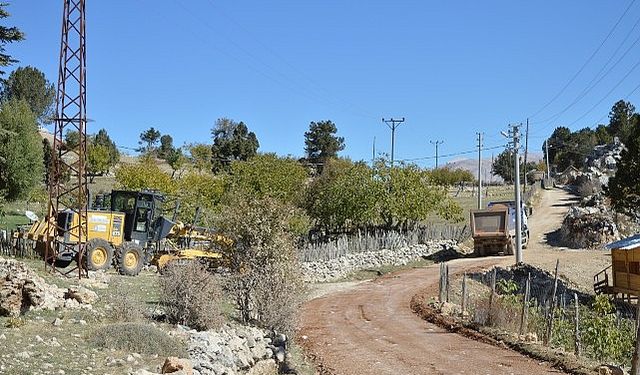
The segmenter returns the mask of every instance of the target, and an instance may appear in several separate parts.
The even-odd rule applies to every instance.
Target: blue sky
[[[531,118],[531,147],[535,152],[557,124],[576,129],[607,121],[606,115],[615,101],[626,97],[640,106],[640,89],[631,94],[640,79],[640,68],[631,70],[640,60],[640,48],[632,48],[604,78],[598,80],[636,40],[640,33],[640,3],[632,5],[597,53],[560,95],[556,96],[597,49],[629,5],[631,1],[446,1],[372,0],[368,1],[308,0],[235,1],[201,0],[87,0],[88,110],[91,131],[105,127],[119,145],[136,147],[140,131],[152,126],[173,136],[177,145],[187,142],[211,142],[210,130],[217,118],[226,117],[245,122],[258,136],[262,151],[303,156],[304,136],[310,121],[333,120],[346,142],[345,157],[370,160],[373,137],[379,152],[390,151],[390,131],[381,121],[382,117],[406,117],[396,134],[396,159],[433,157],[432,140],[442,140],[440,155],[475,149],[477,130],[485,133],[487,147],[505,143],[499,133],[510,124]],[[62,0],[13,0],[8,9],[12,16],[7,23],[21,27],[28,39],[7,49],[23,64],[42,69],[51,82],[56,82]],[[433,159],[418,160],[419,165],[433,166]],[[570,105],[560,116],[553,116]]]

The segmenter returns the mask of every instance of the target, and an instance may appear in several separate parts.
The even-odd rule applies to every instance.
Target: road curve
[[[413,313],[409,305],[411,298],[426,287],[439,283],[439,265],[401,272],[360,284],[351,289],[317,298],[306,303],[303,308],[299,331],[304,347],[328,373],[349,375],[368,374],[557,374],[563,372],[513,351],[475,341],[447,331],[423,320]],[[488,266],[503,262],[507,259],[494,257],[486,259],[460,259],[449,263],[452,272],[479,266]]]

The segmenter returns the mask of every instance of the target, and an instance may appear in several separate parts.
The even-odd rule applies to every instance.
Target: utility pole
[[[435,145],[435,169],[438,169],[438,147],[439,145],[444,143],[444,141],[430,141],[431,144]]]
[[[406,120],[403,116],[401,119],[394,119],[392,118],[388,119],[382,118],[382,120],[391,130],[391,165],[393,168],[394,162],[394,155],[395,133],[395,129]]]
[[[525,145],[524,166],[524,179],[525,179],[523,188],[523,192],[526,193],[527,181],[527,164],[528,150],[529,130],[529,119],[527,118],[526,126]]]
[[[478,209],[482,209],[482,153],[481,155],[482,147],[482,141],[483,133],[479,132],[477,132],[478,150],[478,197],[477,201]]]
[[[376,148],[376,138],[374,135],[373,139],[372,152],[372,168],[375,164]]]
[[[520,187],[519,159],[520,137],[521,136],[520,131],[522,124],[509,125],[509,131],[508,135],[504,133],[502,134],[512,138],[511,145],[514,154],[515,166],[515,182],[514,186],[515,194],[515,211],[516,215],[515,230],[516,233],[515,246],[516,265],[517,264],[522,262],[522,205]]]
[[[550,168],[549,153],[548,140],[549,139],[545,140],[545,147],[546,159],[547,175],[547,179],[550,179]]]

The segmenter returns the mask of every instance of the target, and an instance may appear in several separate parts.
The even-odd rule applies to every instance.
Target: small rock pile
[[[422,244],[399,248],[392,250],[387,249],[373,252],[368,252],[352,253],[333,259],[325,261],[302,262],[302,268],[304,277],[306,282],[326,282],[343,278],[356,270],[379,267],[385,265],[392,265],[396,266],[405,265],[412,261],[432,255],[436,252],[453,248],[457,244],[453,240],[444,240],[442,241],[435,241],[428,244]]]
[[[0,258],[0,316],[18,316],[30,310],[53,310],[64,307],[71,308],[91,308],[91,304],[98,298],[96,293],[84,287],[71,287],[67,290],[49,284],[23,263],[12,259]]]
[[[603,247],[603,245],[621,238],[618,227],[614,219],[615,215],[607,205],[601,192],[584,199],[579,206],[572,206],[564,217],[562,225],[559,232],[561,241],[565,246],[572,248],[585,248],[590,249]]]
[[[554,286],[554,275],[547,271],[541,268],[527,264],[520,264],[508,267],[496,267],[496,280],[508,280],[513,281],[518,288],[515,292],[517,294],[524,294],[526,282],[530,276],[530,297],[539,303],[543,303],[551,297]],[[586,302],[592,297],[580,291],[573,285],[559,276],[557,288],[557,296],[565,295],[572,296],[576,293],[581,301]],[[493,270],[487,270],[482,272],[471,274],[471,278],[485,285],[490,286],[493,273]]]
[[[271,339],[269,333],[254,327],[226,324],[222,328],[216,331],[202,331],[188,330],[189,336],[188,352],[193,366],[193,375],[220,375],[225,374],[230,375],[247,372],[256,367],[262,368],[269,367],[276,369],[276,362],[283,363],[286,359],[286,335],[275,335],[275,339]]]

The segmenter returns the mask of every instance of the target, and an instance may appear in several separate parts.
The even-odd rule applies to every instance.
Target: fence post
[[[488,324],[486,325],[492,325],[493,323],[493,315],[492,317],[493,305],[494,297],[496,289],[496,283],[497,269],[498,268],[494,267],[492,275],[491,284],[491,292],[489,301],[488,318]]]
[[[579,302],[578,298],[577,293],[574,292],[575,314],[575,355],[580,357],[581,353],[580,333],[579,328]]]
[[[550,343],[552,334],[554,315],[555,311],[556,299],[557,288],[558,282],[558,277],[559,259],[557,259],[555,270],[554,283],[553,292],[552,294],[550,310],[548,316],[547,328],[544,343],[547,347]]]
[[[466,293],[466,282],[467,277],[466,272],[463,274],[462,287],[462,294],[461,309],[462,317],[464,320],[466,309],[466,298],[467,300]]]
[[[526,281],[525,290],[525,292],[523,296],[523,305],[522,309],[520,325],[519,334],[522,335],[524,334],[524,330],[527,323],[528,313],[528,307],[530,291],[530,272]]]
[[[444,263],[440,263],[440,281],[438,298],[439,302],[444,302]]]
[[[445,274],[446,280],[445,278],[446,292],[446,302],[449,303],[450,301],[449,297],[450,293],[450,286],[449,271],[449,267],[447,263],[445,266]]]

